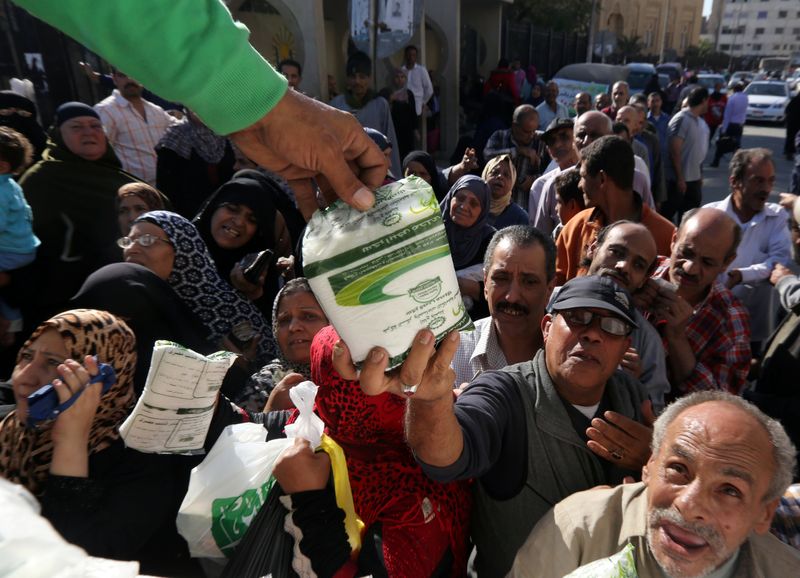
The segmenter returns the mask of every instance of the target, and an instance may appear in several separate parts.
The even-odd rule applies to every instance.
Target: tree
[[[641,39],[638,35],[630,36],[620,35],[617,40],[617,50],[621,55],[623,59],[623,63],[627,63],[628,58],[638,56],[641,52],[643,46],[641,42]]]
[[[509,7],[509,13],[512,20],[520,22],[526,21],[545,29],[549,28],[557,31],[587,33],[591,17],[592,0],[561,0],[557,3],[550,0],[515,0],[514,4]]]

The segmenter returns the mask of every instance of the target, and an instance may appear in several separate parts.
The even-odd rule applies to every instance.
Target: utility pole
[[[593,52],[594,40],[597,16],[598,6],[598,0],[592,0],[591,19],[590,19],[586,59],[587,64],[593,62]]]
[[[665,0],[664,9],[664,14],[662,20],[662,39],[660,52],[659,59],[659,63],[662,64],[664,63],[664,57],[666,46],[667,24],[668,19],[669,15],[669,0]]]

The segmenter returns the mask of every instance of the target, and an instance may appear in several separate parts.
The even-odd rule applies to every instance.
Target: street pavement
[[[776,166],[776,183],[769,202],[779,202],[779,193],[788,191],[793,167],[793,163],[785,159],[783,155],[783,147],[785,136],[785,127],[765,124],[754,125],[746,124],[742,142],[742,148],[764,147],[772,150]],[[703,170],[704,174],[703,193],[703,204],[710,202],[721,200],[729,194],[728,175],[728,164],[732,156],[731,154],[725,155],[718,168],[712,168],[708,166],[713,159],[714,147],[712,142]]]

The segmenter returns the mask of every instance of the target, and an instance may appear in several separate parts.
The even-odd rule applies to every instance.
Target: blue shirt
[[[721,130],[724,133],[730,123],[744,125],[746,118],[746,114],[748,103],[748,96],[743,92],[734,92],[728,99],[724,112]]]
[[[40,244],[40,240],[32,233],[32,210],[25,199],[21,188],[14,180],[10,174],[0,175],[0,252],[20,254],[32,253]]]
[[[668,127],[671,116],[663,111],[657,118],[652,113],[648,113],[647,120],[656,128],[661,148],[662,158],[664,158],[668,155],[667,142]]]

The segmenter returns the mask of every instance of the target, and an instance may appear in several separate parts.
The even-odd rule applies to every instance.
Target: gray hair
[[[764,148],[750,148],[748,149],[740,149],[734,154],[729,166],[729,172],[732,179],[738,182],[743,183],[748,166],[761,164],[763,162],[768,161],[774,164],[771,150]]]
[[[712,210],[721,213],[720,217],[725,217],[726,222],[730,223],[732,230],[733,241],[729,250],[726,254],[725,259],[731,258],[735,255],[742,238],[742,230],[730,216],[720,209],[707,209],[703,207],[699,207],[688,210],[684,213],[677,228],[678,236],[684,227],[696,214],[702,210]]]
[[[547,282],[551,281],[555,275],[556,248],[551,236],[545,234],[535,227],[528,225],[515,225],[500,229],[493,236],[487,248],[484,258],[484,273],[490,269],[496,248],[502,241],[508,239],[513,246],[526,247],[537,244],[541,246],[545,253],[545,261]]]
[[[773,459],[775,463],[775,469],[763,501],[767,502],[781,497],[792,482],[797,460],[795,448],[780,422],[764,414],[758,407],[738,396],[719,390],[707,390],[693,393],[679,399],[668,406],[655,422],[651,444],[651,448],[654,456],[658,454],[663,444],[668,426],[682,413],[689,408],[708,402],[722,402],[736,407],[755,419],[764,429],[768,435],[773,449]]]
[[[527,104],[522,104],[513,111],[512,124],[519,125],[528,120],[528,118],[535,116],[538,118],[539,116],[538,112],[534,106]]]

